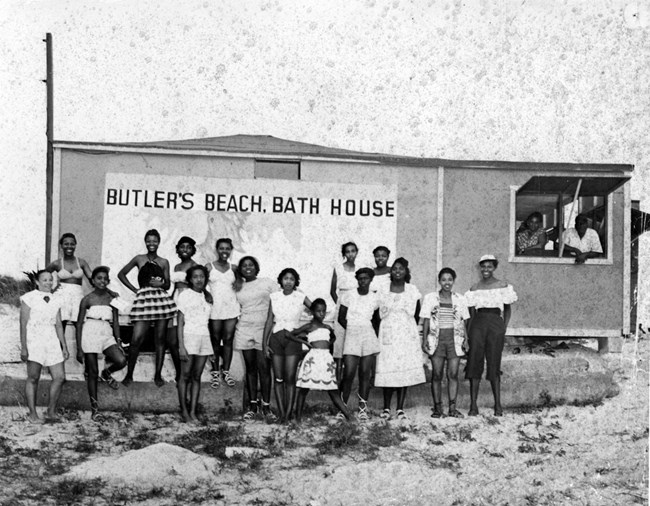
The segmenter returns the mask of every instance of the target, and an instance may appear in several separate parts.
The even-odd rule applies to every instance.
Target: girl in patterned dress
[[[468,361],[466,371],[466,378],[470,380],[470,416],[475,416],[479,414],[477,401],[480,383],[484,368],[484,364],[487,363],[486,378],[490,381],[494,398],[494,416],[503,416],[503,411],[500,398],[500,390],[501,362],[506,330],[511,314],[511,304],[517,301],[517,295],[511,285],[494,277],[493,274],[498,265],[498,260],[492,255],[483,255],[479,261],[482,279],[469,290],[465,295],[470,312],[472,317],[468,328],[469,342]]]
[[[25,395],[29,411],[28,420],[33,423],[44,423],[36,411],[36,398],[40,376],[43,367],[48,367],[52,379],[49,391],[49,402],[46,417],[50,419],[57,419],[56,406],[65,379],[64,362],[69,356],[68,350],[64,336],[59,301],[52,296],[53,275],[44,269],[36,273],[35,279],[37,288],[21,296],[20,321],[21,360],[27,363],[27,378],[25,386]]]
[[[415,286],[410,284],[410,275],[407,259],[397,258],[391,268],[391,284],[387,290],[379,292],[379,309],[381,320],[379,336],[380,351],[377,360],[375,382],[375,386],[383,387],[384,407],[381,417],[389,420],[392,395],[397,391],[397,408],[396,415],[398,419],[407,419],[403,408],[408,386],[424,383],[425,379],[420,339],[417,325],[421,293]]]
[[[119,385],[112,375],[126,366],[127,362],[120,344],[120,330],[118,318],[118,310],[110,305],[114,297],[106,288],[110,281],[108,267],[100,266],[93,270],[92,275],[93,292],[85,296],[80,303],[76,334],[77,350],[77,361],[85,366],[87,387],[90,398],[91,414],[91,419],[96,419],[99,413],[97,389],[98,379],[107,383],[110,388],[117,389]],[[106,366],[102,372],[98,373],[98,355],[102,352],[106,358]]]
[[[118,273],[118,279],[130,290],[137,294],[131,311],[130,318],[133,325],[133,334],[129,350],[127,374],[121,383],[128,387],[133,381],[133,373],[141,346],[151,325],[154,325],[155,349],[155,371],[154,382],[159,387],[164,384],[161,374],[164,361],[166,335],[169,321],[176,314],[176,306],[173,300],[166,291],[170,288],[170,268],[167,260],[157,255],[157,251],[160,243],[160,235],[156,229],[147,231],[144,238],[147,250],[146,254],[137,255],[128,262]],[[127,278],[127,274],[135,267],[139,268],[138,279],[140,290],[136,289]]]
[[[333,271],[331,282],[330,293],[332,299],[336,304],[336,308],[334,316],[334,330],[336,337],[333,351],[333,355],[336,365],[336,377],[338,382],[341,383],[342,377],[342,360],[345,337],[345,330],[338,323],[338,313],[341,305],[347,304],[347,297],[357,286],[355,275],[356,268],[355,262],[358,252],[358,246],[353,242],[346,242],[341,247],[341,253],[345,261],[336,265]]]
[[[194,265],[187,270],[186,277],[186,282],[189,287],[178,296],[178,329],[179,349],[182,367],[177,387],[182,419],[186,422],[197,422],[196,410],[198,405],[201,383],[201,378],[207,359],[213,352],[209,333],[208,322],[213,300],[212,296],[206,289],[208,274],[207,269],[201,265]],[[189,412],[187,404],[188,392],[190,400]]]
[[[442,379],[445,362],[447,362],[447,384],[449,403],[449,416],[459,418],[463,416],[456,408],[456,401],[458,389],[458,371],[461,357],[468,348],[468,343],[466,335],[466,325],[470,316],[464,296],[451,291],[456,277],[456,272],[450,268],[443,268],[438,275],[438,280],[441,287],[439,291],[425,295],[420,313],[420,317],[423,324],[423,351],[430,357],[432,364],[432,382],[431,387],[434,404],[432,418],[442,418]]]
[[[332,402],[343,414],[349,421],[351,417],[338,392],[338,385],[336,377],[336,365],[329,350],[331,341],[336,339],[333,329],[322,322],[326,314],[326,302],[321,298],[314,300],[311,306],[313,318],[311,322],[288,334],[288,338],[305,345],[310,349],[298,369],[296,385],[298,389],[296,412],[296,421],[300,423],[306,398],[310,390],[323,390],[327,391]]]

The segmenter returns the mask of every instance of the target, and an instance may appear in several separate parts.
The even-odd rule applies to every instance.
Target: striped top
[[[453,329],[455,320],[454,317],[454,311],[452,303],[443,303],[441,302],[439,306],[438,313],[438,325],[440,329]]]

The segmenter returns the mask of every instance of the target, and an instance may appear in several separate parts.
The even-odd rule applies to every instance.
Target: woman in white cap
[[[491,383],[495,403],[494,408],[494,416],[502,416],[503,412],[500,396],[500,369],[506,329],[511,315],[510,305],[517,300],[517,296],[512,286],[506,282],[497,279],[493,275],[498,265],[498,261],[494,255],[483,255],[479,261],[481,280],[473,286],[465,295],[472,318],[469,325],[469,349],[466,372],[466,378],[470,380],[470,405],[469,416],[478,416],[477,399],[485,362],[487,364],[486,377]]]

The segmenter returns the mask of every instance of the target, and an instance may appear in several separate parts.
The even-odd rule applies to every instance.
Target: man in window
[[[584,214],[578,214],[575,219],[575,228],[569,228],[563,233],[564,251],[576,256],[575,262],[578,264],[584,263],[586,259],[598,257],[602,255],[603,251],[599,237],[596,231],[588,226],[589,220]]]

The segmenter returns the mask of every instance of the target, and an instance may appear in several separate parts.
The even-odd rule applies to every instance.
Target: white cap
[[[487,255],[484,255],[480,258],[479,263],[480,264],[486,261],[497,261],[496,257],[495,256],[490,254],[485,254]]]

